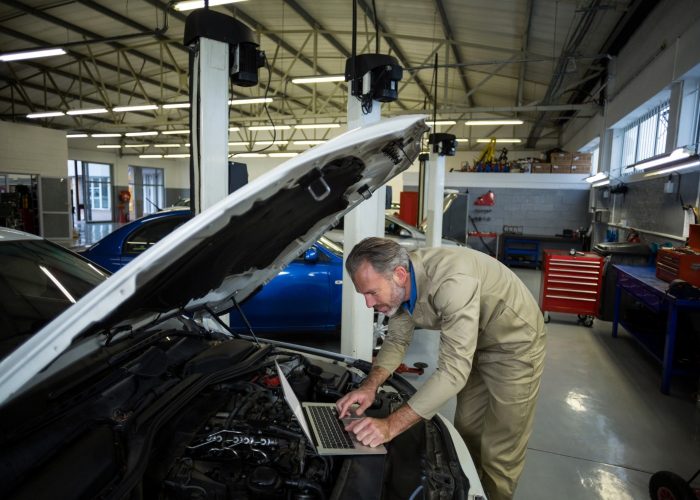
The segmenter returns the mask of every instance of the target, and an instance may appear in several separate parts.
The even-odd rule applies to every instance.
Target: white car
[[[301,346],[264,341],[230,330],[219,317],[269,281],[358,202],[368,188],[372,191],[409,166],[420,151],[420,137],[427,129],[422,116],[404,116],[346,133],[291,160],[245,186],[169,234],[142,255],[94,287],[92,282],[75,295],[74,259],[80,260],[79,273],[94,274],[82,258],[62,248],[48,253],[24,251],[22,261],[44,287],[44,292],[20,279],[10,285],[7,277],[22,274],[3,266],[3,294],[19,294],[13,310],[0,309],[24,325],[18,338],[2,338],[4,358],[0,362],[0,498],[90,498],[113,499],[138,498],[345,499],[422,498],[467,499],[483,493],[467,449],[450,423],[439,416],[421,422],[387,444],[387,455],[320,456],[314,438],[305,433],[283,396],[275,366],[279,362],[299,400],[332,403],[358,385],[371,366],[368,362]],[[401,376],[393,376],[380,390],[369,415],[385,416],[403,404],[415,390]],[[32,323],[35,306],[29,290],[38,302],[61,301],[55,317]],[[0,237],[0,256],[18,254]]]

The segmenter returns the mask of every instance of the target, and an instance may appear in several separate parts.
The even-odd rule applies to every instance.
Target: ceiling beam
[[[466,94],[467,104],[470,106],[475,105],[472,97],[472,91],[467,80],[465,69],[461,66],[464,62],[461,55],[458,45],[449,42],[456,61],[459,66],[458,69],[459,74],[462,81],[463,89]],[[438,9],[443,27],[444,32],[447,40],[454,40],[454,35],[442,0],[434,0]]]
[[[524,60],[525,58],[528,51],[530,34],[531,29],[534,0],[528,0],[526,8],[526,13],[525,17],[526,21],[521,40],[521,51]],[[516,103],[514,103],[520,107],[523,103],[523,99],[525,76],[527,64],[526,59],[520,64],[519,70]]]

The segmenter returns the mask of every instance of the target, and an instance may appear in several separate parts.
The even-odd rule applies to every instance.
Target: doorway
[[[38,182],[39,176],[34,174],[6,173],[0,172],[0,226],[11,228],[34,234],[40,235],[38,203]]]
[[[106,164],[76,160],[68,160],[68,176],[70,180],[73,223],[75,225],[82,221],[89,222],[114,222],[113,205],[113,179],[112,168],[111,164]]]
[[[164,208],[165,199],[164,176],[164,169],[160,168],[130,166],[128,174],[129,184],[129,190],[133,196],[129,208],[129,215],[132,220],[148,214],[154,213]]]

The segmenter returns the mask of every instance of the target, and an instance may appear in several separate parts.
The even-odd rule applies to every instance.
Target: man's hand
[[[388,419],[380,419],[368,417],[358,420],[354,420],[345,426],[345,430],[354,433],[357,440],[366,446],[376,447],[391,440],[389,424]]]
[[[376,391],[369,387],[360,387],[344,396],[336,402],[336,406],[340,419],[345,418],[350,412],[352,405],[356,404],[360,405],[353,412],[359,416],[363,415],[365,410],[373,404],[375,397]]]

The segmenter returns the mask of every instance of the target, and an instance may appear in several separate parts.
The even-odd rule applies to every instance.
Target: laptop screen
[[[312,447],[316,448],[314,442],[311,436],[311,433],[303,413],[301,404],[291,387],[287,379],[277,361],[275,359],[275,364],[276,368],[284,394],[285,400],[296,417]]]

